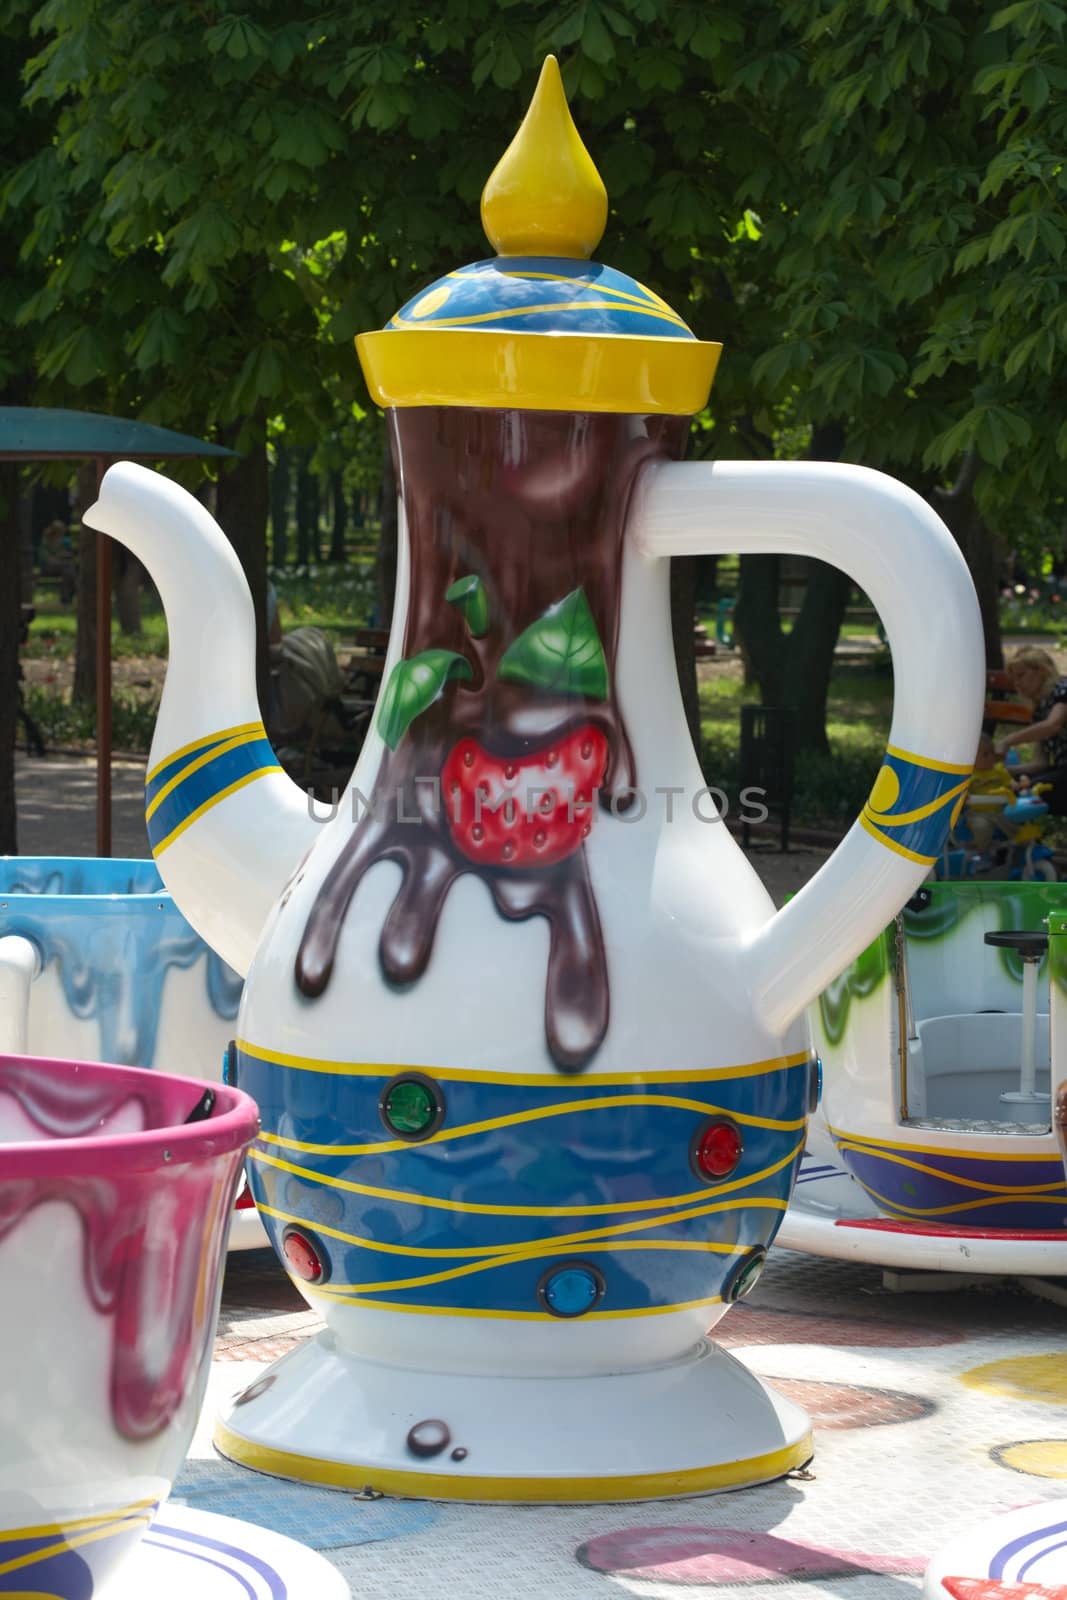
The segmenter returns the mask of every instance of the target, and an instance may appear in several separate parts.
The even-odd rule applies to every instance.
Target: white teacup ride
[[[788,1248],[891,1268],[1027,1276],[1067,1275],[1067,1189],[1052,1121],[1049,1048],[1062,1076],[1067,1000],[1054,954],[1050,985],[1046,922],[1067,910],[1067,886],[1047,883],[966,881],[925,884],[892,925],[827,988],[811,1008],[814,1041],[825,1068],[821,1111],[809,1126],[805,1160],[777,1241]]]
[[[179,910],[152,860],[0,856],[0,1051],[152,1068],[159,1064],[180,1075],[222,1079],[229,1043],[235,1030],[242,985],[240,977],[197,935]],[[268,1241],[243,1178],[229,1237],[229,1249],[265,1247]]]
[[[258,1131],[255,1103],[239,1091],[162,1073],[82,1062],[0,1055],[0,1486],[0,1593],[86,1600],[114,1577],[166,1498],[191,1440],[208,1376],[228,1221],[245,1151]]]
[[[924,1600],[1067,1600],[1067,1502],[1061,1499],[1018,1508],[962,1530],[934,1557],[926,1571],[923,1590]],[[1067,1080],[1062,1080],[1056,1097],[1054,1117],[1067,1173]],[[1051,934],[1050,948],[1054,970],[1064,959],[1058,947],[1067,943],[1067,919],[1060,917]]]

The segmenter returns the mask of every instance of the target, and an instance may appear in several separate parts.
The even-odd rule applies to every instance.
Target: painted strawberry
[[[531,868],[556,864],[575,852],[590,833],[596,810],[595,790],[603,778],[608,752],[607,738],[598,728],[584,723],[545,749],[526,757],[506,759],[491,754],[471,736],[460,740],[452,749],[441,771],[442,807],[456,847],[470,860],[489,867]]]

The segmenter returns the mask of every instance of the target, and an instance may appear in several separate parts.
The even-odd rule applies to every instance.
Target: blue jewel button
[[[563,1318],[574,1318],[587,1314],[598,1302],[605,1292],[605,1280],[597,1269],[585,1263],[572,1263],[550,1268],[543,1276],[538,1286],[538,1296],[544,1308],[552,1315]]]

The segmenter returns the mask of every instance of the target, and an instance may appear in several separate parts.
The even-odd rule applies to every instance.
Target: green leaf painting
[[[445,594],[446,601],[460,608],[472,638],[482,638],[488,630],[489,620],[488,596],[482,580],[477,575],[469,575],[458,580],[449,587]]]
[[[389,747],[395,750],[414,719],[425,711],[434,702],[449,679],[470,680],[473,675],[471,666],[464,657],[455,652],[442,649],[431,649],[396,664],[383,692],[377,718],[379,731]]]
[[[609,692],[608,667],[597,627],[583,590],[577,589],[553,606],[514,640],[502,657],[498,671],[501,680],[525,684],[551,693],[575,695],[597,700],[606,700]]]

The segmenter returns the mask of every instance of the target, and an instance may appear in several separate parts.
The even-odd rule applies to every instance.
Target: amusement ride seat
[[[1015,950],[1023,962],[1022,1032],[1019,1089],[1002,1092],[999,1099],[1006,1104],[1024,1106],[1041,1107],[1049,1102],[1050,1095],[1036,1088],[1035,1030],[1037,1012],[1037,989],[1038,969],[1048,947],[1047,931],[1007,930],[986,932],[983,939],[987,945]]]

